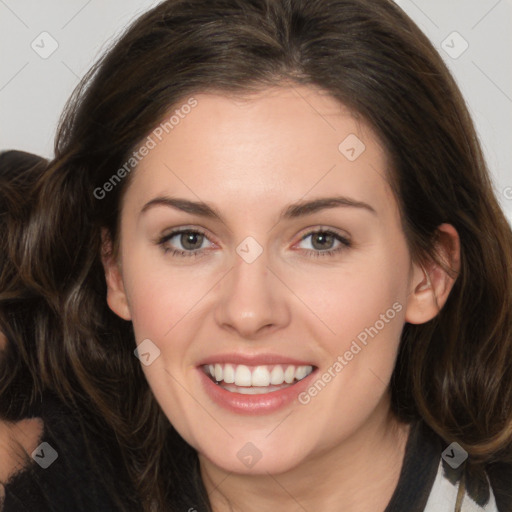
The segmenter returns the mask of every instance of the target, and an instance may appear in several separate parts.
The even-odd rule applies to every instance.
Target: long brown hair
[[[6,339],[0,348],[0,422],[14,423],[32,417],[42,418],[44,423],[43,440],[51,439],[53,448],[72,451],[74,458],[60,458],[60,472],[74,471],[75,480],[84,484],[83,488],[65,491],[69,500],[75,500],[74,510],[90,510],[87,505],[94,499],[112,500],[121,510],[141,510],[125,465],[118,463],[120,447],[116,441],[115,433],[102,416],[89,411],[95,407],[71,374],[67,383],[74,389],[64,402],[56,399],[55,381],[47,376],[47,369],[58,363],[47,349],[48,345],[47,332],[58,333],[62,330],[59,312],[45,294],[38,293],[26,285],[16,264],[23,246],[22,241],[36,195],[36,184],[48,165],[48,161],[38,155],[16,150],[0,152],[0,335]],[[12,440],[2,446],[2,457],[5,449],[16,459],[17,469],[23,467],[24,486],[30,484],[30,499],[37,502],[35,496],[42,498],[49,492],[48,481],[53,477],[34,469],[32,459],[19,442]],[[73,420],[67,420],[64,428],[61,423],[64,416],[71,416]],[[12,482],[0,481],[0,489]],[[14,472],[9,477],[15,479],[19,476]],[[48,505],[62,506],[62,501]],[[108,456],[103,456],[106,446],[109,452]],[[0,498],[0,510],[4,503]],[[47,505],[39,503],[45,510]]]
[[[30,204],[33,199],[34,186],[48,163],[45,159],[34,154],[21,151],[11,150],[0,153],[0,332],[7,340],[0,353],[0,421],[15,421],[28,416],[41,401],[43,387],[38,375],[37,350],[34,333],[28,326],[37,323],[27,322],[28,317],[32,320],[33,305],[37,298],[29,295],[18,277],[18,271],[13,263],[23,226],[27,219]]]
[[[244,93],[287,82],[320,87],[367,121],[384,144],[390,160],[390,181],[400,208],[404,232],[414,261],[444,263],[436,253],[436,228],[445,222],[454,225],[461,240],[461,269],[446,305],[432,321],[422,325],[405,324],[391,385],[393,412],[404,421],[423,420],[447,442],[456,441],[470,453],[466,471],[481,475],[499,461],[511,462],[512,430],[512,233],[494,194],[475,129],[461,93],[438,53],[417,26],[390,0],[168,0],[140,17],[84,78],[66,107],[55,142],[55,157],[41,181],[38,206],[26,236],[22,269],[27,283],[62,312],[62,333],[47,328],[43,378],[57,382],[63,396],[73,396],[76,381],[117,433],[131,476],[144,499],[166,509],[182,506],[210,509],[197,468],[197,456],[175,431],[156,404],[133,352],[134,340],[131,324],[116,317],[107,307],[105,282],[100,257],[102,228],[107,228],[113,240],[117,240],[120,202],[136,168],[115,182],[110,181],[170,110],[198,92]],[[105,183],[111,183],[107,196],[99,197]]]

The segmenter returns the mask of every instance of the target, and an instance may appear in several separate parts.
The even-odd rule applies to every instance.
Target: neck
[[[300,465],[280,474],[253,475],[230,473],[213,464],[200,453],[199,457],[202,477],[214,512],[252,512],[275,509],[294,510],[321,510],[325,512],[339,512],[341,502],[344,512],[369,512],[384,511],[392,496],[398,482],[409,432],[409,426],[399,422],[390,412],[389,399],[385,399],[379,406],[370,419],[351,436],[329,449],[306,459]]]

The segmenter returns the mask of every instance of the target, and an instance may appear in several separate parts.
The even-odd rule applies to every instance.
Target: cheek
[[[386,390],[394,368],[405,318],[405,308],[407,296],[408,274],[403,270],[409,268],[409,256],[405,245],[398,239],[395,245],[370,252],[356,264],[340,267],[339,271],[328,270],[322,278],[318,273],[302,279],[302,288],[297,290],[297,295],[307,297],[308,306],[318,319],[311,315],[308,324],[312,330],[312,338],[320,341],[325,364],[313,386],[301,397],[301,403],[308,406],[311,415],[326,416],[325,407],[329,404],[329,421],[322,426],[325,430],[326,437],[339,435],[338,429],[341,423],[349,430],[365,418],[378,404]],[[331,423],[336,426],[332,432],[329,427]]]
[[[188,339],[183,335],[183,331],[194,327],[194,318],[201,305],[201,300],[211,288],[217,277],[200,266],[194,267],[173,266],[165,260],[164,256],[149,254],[145,251],[138,253],[134,250],[123,262],[123,272],[125,279],[125,288],[129,304],[135,336],[139,342],[143,339],[148,338],[157,341],[165,356],[164,348],[172,341],[173,353],[179,348],[179,339]],[[179,332],[181,336],[175,336]]]
[[[405,247],[396,246],[394,250],[380,248],[348,263],[337,268],[327,268],[313,272],[296,273],[287,281],[309,310],[309,325],[315,331],[316,337],[322,339],[324,347],[332,354],[347,350],[352,340],[359,338],[363,342],[377,329],[379,337],[396,344],[403,326],[408,282],[404,269],[408,268],[408,253]],[[304,319],[308,316],[304,307],[296,309]]]
[[[393,372],[402,329],[404,324],[405,308],[402,303],[402,299],[392,283],[382,279],[375,281],[371,272],[359,277],[331,282],[332,292],[328,301],[318,295],[316,302],[314,296],[312,308],[318,307],[319,315],[329,328],[329,330],[318,322],[313,334],[321,345],[325,363],[319,375],[327,373],[324,378],[330,391],[322,392],[322,397],[314,406],[331,402],[336,425],[348,410],[354,419],[361,418],[373,408],[380,401]],[[338,406],[346,412],[338,416],[334,411],[340,410]],[[323,390],[321,382],[316,388]]]

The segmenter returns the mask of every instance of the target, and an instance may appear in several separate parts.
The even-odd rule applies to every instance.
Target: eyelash
[[[171,249],[164,246],[168,241],[178,235],[186,233],[201,235],[207,238],[206,233],[197,229],[180,229],[171,232],[157,240],[157,244],[162,247],[164,254],[169,254],[174,257],[197,257],[202,256],[205,250],[183,251],[176,249]],[[334,256],[352,246],[351,242],[346,238],[331,230],[323,229],[318,229],[309,232],[301,238],[301,242],[312,235],[321,234],[333,235],[342,244],[336,249],[330,249],[322,251],[306,250],[308,257],[317,257]]]

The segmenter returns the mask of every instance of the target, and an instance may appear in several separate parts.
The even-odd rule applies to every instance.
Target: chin
[[[251,475],[255,475],[278,474],[288,472],[303,463],[306,454],[302,449],[299,454],[296,452],[296,437],[293,443],[295,446],[289,448],[281,443],[277,445],[274,443],[255,442],[235,443],[228,447],[226,445],[205,450],[200,450],[200,456],[207,458],[211,463],[225,471],[238,474]]]

